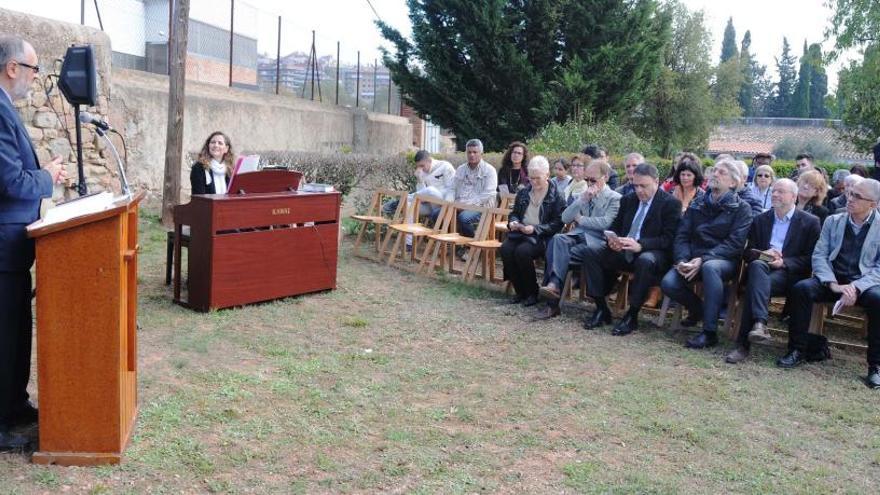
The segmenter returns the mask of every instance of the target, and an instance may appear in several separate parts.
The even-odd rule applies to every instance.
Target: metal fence
[[[400,94],[378,57],[364,58],[357,39],[330,39],[321,35],[320,26],[307,26],[243,0],[190,0],[186,79],[268,93],[290,95],[322,102],[399,115],[401,102]],[[163,74],[169,73],[169,39],[173,34],[169,20],[173,10],[173,0],[80,0],[79,22],[105,31],[112,40],[112,62],[114,66]],[[18,9],[26,11],[28,5],[21,5]],[[362,21],[372,23],[370,18]]]

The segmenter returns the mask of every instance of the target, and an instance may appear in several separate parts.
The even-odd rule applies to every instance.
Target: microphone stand
[[[106,132],[99,127],[95,126],[95,131],[99,136],[103,138],[108,145],[116,159],[119,173],[121,179],[122,191],[123,196],[130,198],[131,194],[121,159],[115,146],[110,139],[106,136]]]

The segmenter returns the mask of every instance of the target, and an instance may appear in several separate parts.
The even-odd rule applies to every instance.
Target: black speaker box
[[[93,48],[90,44],[81,46],[72,46],[67,49],[62,66],[58,86],[62,93],[71,105],[80,105],[95,106],[97,102],[97,78]]]

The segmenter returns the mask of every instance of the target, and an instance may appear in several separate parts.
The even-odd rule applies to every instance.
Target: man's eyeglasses
[[[760,174],[756,174],[756,177],[767,178],[771,178],[771,176],[770,174],[762,173]]]
[[[19,65],[33,70],[36,75],[40,72],[40,66],[38,65],[33,65],[17,61],[12,61]]]
[[[584,178],[584,179],[587,183],[594,184],[599,180],[596,178],[592,178],[586,177],[588,178]]]
[[[871,202],[874,202],[875,200],[865,197],[856,192],[852,191],[849,191],[845,193],[849,199],[853,199]]]

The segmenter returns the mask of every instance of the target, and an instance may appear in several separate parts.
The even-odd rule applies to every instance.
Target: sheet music
[[[61,203],[47,210],[43,218],[34,223],[30,227],[36,228],[66,221],[70,219],[102,211],[111,207],[115,201],[113,194],[107,191],[106,191]]]

